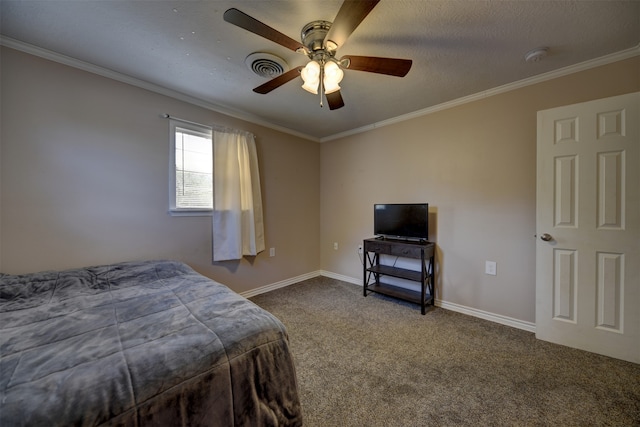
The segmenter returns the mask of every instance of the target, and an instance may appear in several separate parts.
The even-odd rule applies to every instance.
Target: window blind
[[[176,209],[213,209],[213,159],[211,135],[180,127],[176,127],[175,134],[175,179]]]

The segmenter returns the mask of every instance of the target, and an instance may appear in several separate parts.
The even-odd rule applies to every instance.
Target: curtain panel
[[[214,194],[212,223],[213,237],[213,261],[237,260],[245,256],[254,256],[265,249],[261,191],[256,146],[253,134],[239,131],[213,131],[214,180]]]

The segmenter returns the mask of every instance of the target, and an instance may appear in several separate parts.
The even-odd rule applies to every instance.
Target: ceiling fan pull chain
[[[324,67],[325,63],[324,59],[320,61],[320,85],[319,83],[320,88],[319,92],[320,96],[320,103],[321,109],[323,106],[324,84]]]

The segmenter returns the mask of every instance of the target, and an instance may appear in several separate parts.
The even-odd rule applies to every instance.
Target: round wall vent
[[[268,53],[257,52],[249,55],[245,60],[245,64],[256,74],[265,78],[273,78],[278,76],[289,70],[288,64],[281,58]]]

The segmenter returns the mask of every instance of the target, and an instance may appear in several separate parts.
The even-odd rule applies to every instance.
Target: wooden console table
[[[434,287],[434,260],[435,244],[431,242],[422,242],[386,239],[380,238],[364,239],[363,288],[363,293],[366,298],[368,292],[373,292],[420,304],[422,315],[426,314],[426,305],[434,305],[435,300]],[[417,271],[380,264],[380,255],[387,255],[421,260],[421,270]],[[380,282],[380,278],[384,276],[394,277],[417,282],[421,284],[421,291],[416,291]]]

